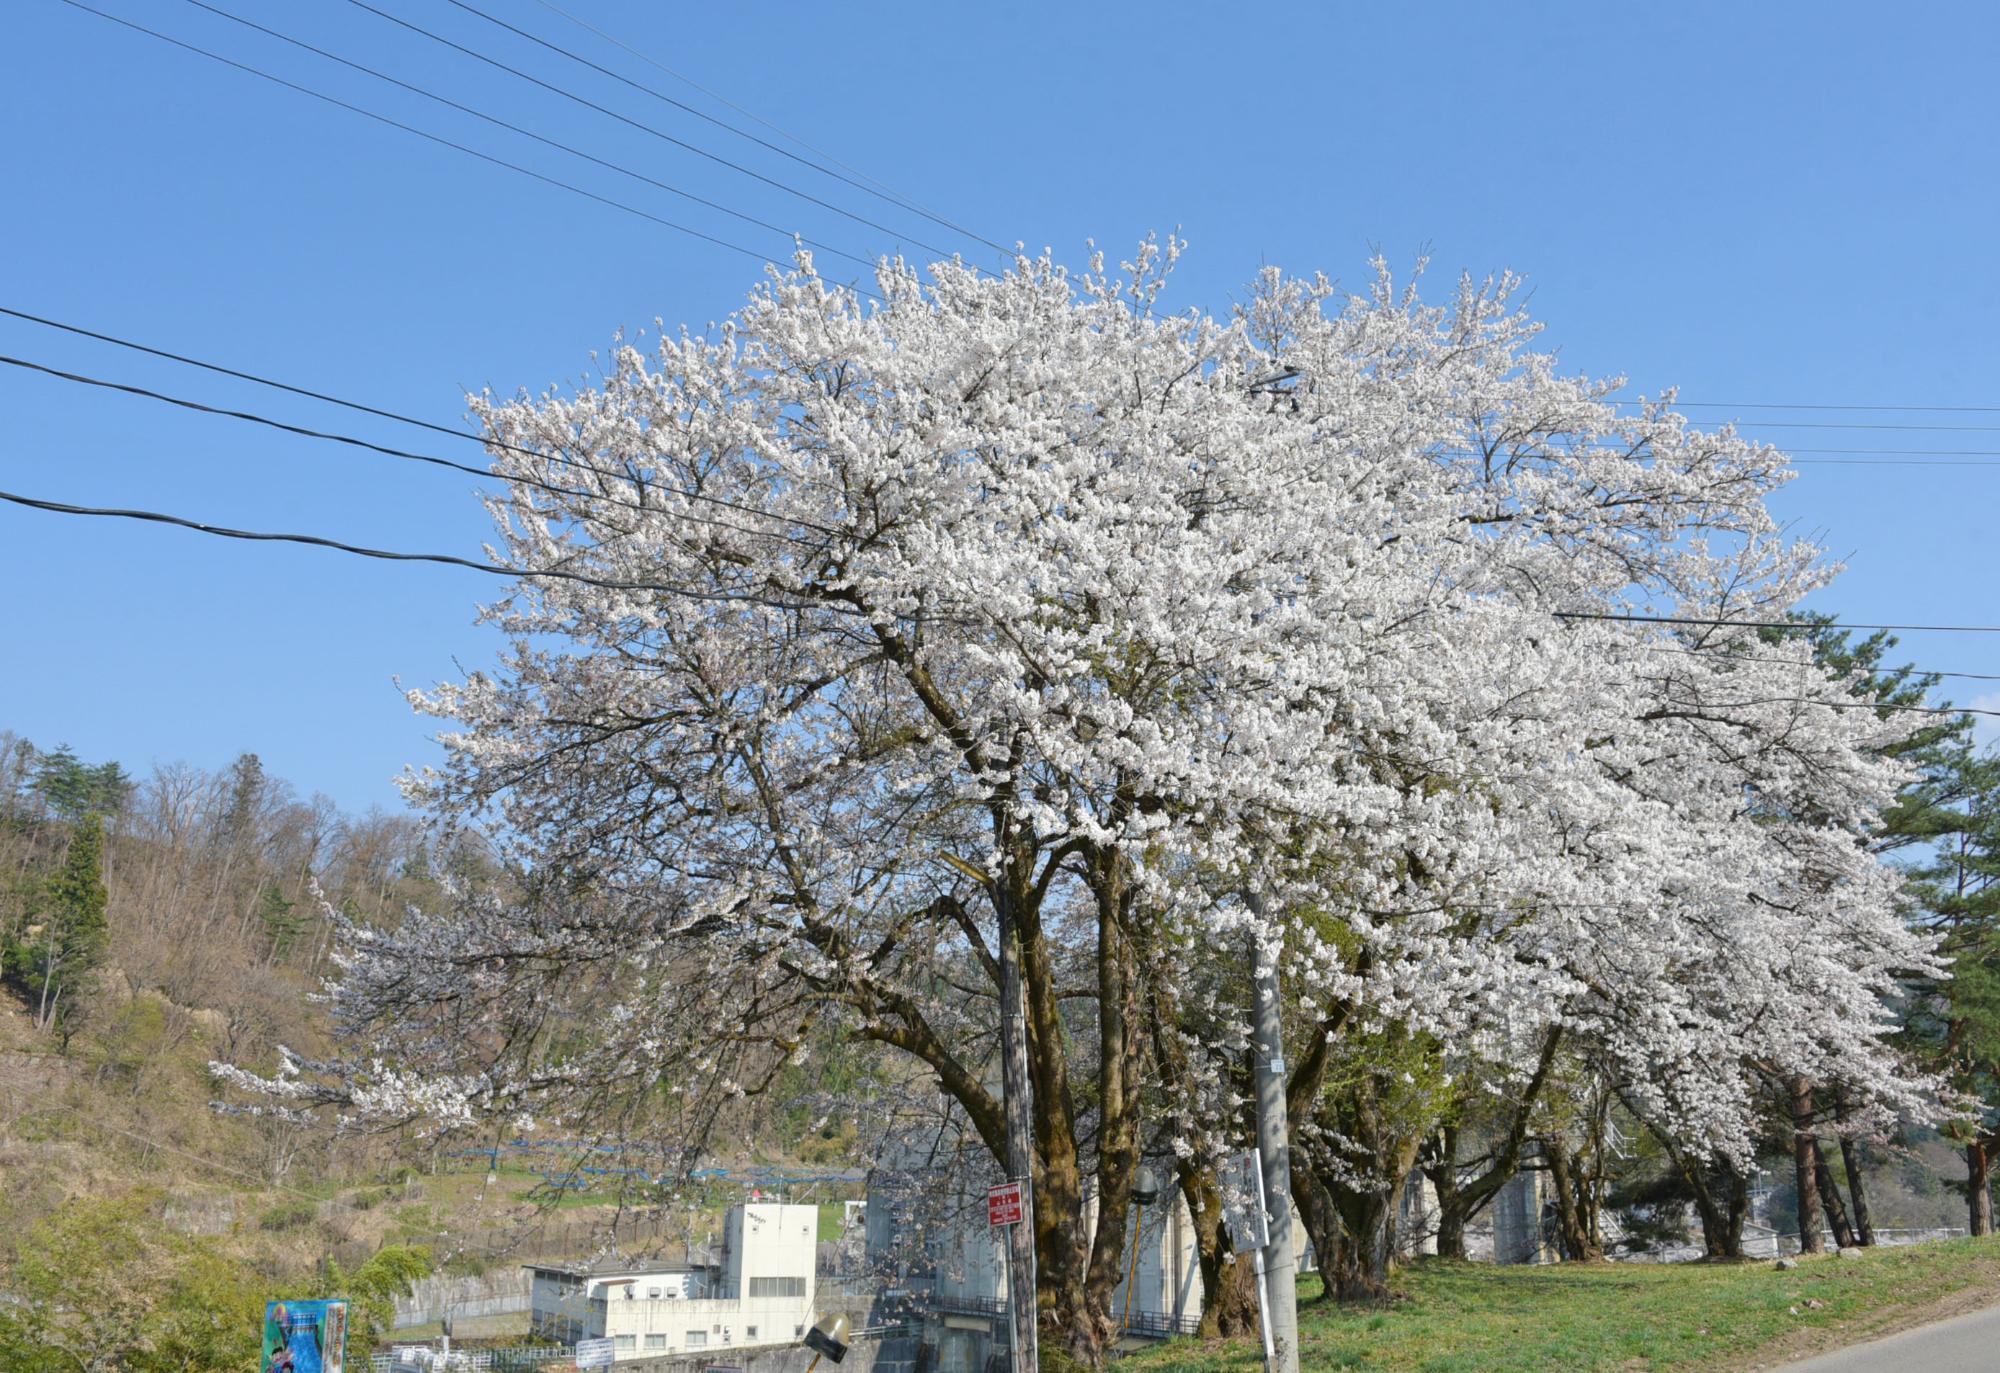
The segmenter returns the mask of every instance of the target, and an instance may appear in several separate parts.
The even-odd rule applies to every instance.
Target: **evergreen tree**
[[[104,836],[101,818],[88,812],[73,825],[70,844],[62,868],[44,884],[28,924],[10,941],[5,960],[7,972],[34,1008],[41,1029],[60,1028],[66,1041],[76,1015],[78,992],[91,971],[102,962],[107,942],[107,892],[102,879]]]
[[[67,822],[74,821],[93,810],[97,791],[94,770],[82,763],[70,745],[65,742],[52,751],[41,754],[36,761],[32,789],[55,818]]]
[[[241,844],[251,838],[264,797],[267,779],[259,756],[254,753],[243,753],[232,763],[229,774],[229,800],[221,821],[224,841],[231,844]]]
[[[1946,800],[1933,812],[1932,860],[1919,869],[1911,888],[1915,918],[1941,936],[1944,950],[1953,960],[1950,977],[1918,987],[1907,1019],[1911,1038],[1927,1050],[1934,1064],[1951,1074],[1954,1085],[1981,1103],[1976,1112],[1958,1124],[1956,1136],[1966,1155],[1968,1224],[1973,1235],[1993,1232],[1989,1173],[1995,1152],[2000,1150],[2000,754],[1977,754],[1966,741],[1949,756],[1950,770],[1934,782]]]

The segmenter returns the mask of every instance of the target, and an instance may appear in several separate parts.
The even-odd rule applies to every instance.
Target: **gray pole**
[[[1275,957],[1267,968],[1260,950],[1258,929],[1264,925],[1265,908],[1261,895],[1251,891],[1244,899],[1258,922],[1250,935],[1254,1011],[1252,1055],[1256,1100],[1257,1143],[1269,1222],[1269,1242],[1261,1257],[1269,1292],[1264,1312],[1273,1349],[1272,1373],[1299,1373],[1295,1260],[1293,1251],[1285,1061],[1283,1055],[1278,976]]]
[[[1008,1228],[1009,1261],[1008,1288],[1014,1372],[1035,1373],[1039,1366],[1037,1324],[1037,1288],[1033,1183],[1032,1090],[1029,1075],[1019,933],[1012,915],[1012,894],[1005,866],[993,888],[998,924],[1002,1045],[1002,1069],[1008,1176],[1021,1183],[1021,1220]]]

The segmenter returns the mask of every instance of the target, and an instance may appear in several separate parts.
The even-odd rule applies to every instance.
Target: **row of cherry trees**
[[[351,1051],[239,1084],[279,1098],[270,1108],[470,1127],[496,1118],[631,1139],[694,1139],[723,1097],[759,1091],[829,1029],[900,1056],[997,1161],[1006,1152],[995,1056],[998,908],[1022,935],[1043,1322],[1087,1361],[1109,1346],[1131,1184],[1143,1159],[1165,1160],[1194,1213],[1212,1325],[1238,1321],[1216,1164],[1244,1144],[1247,942],[1284,977],[1301,1210],[1350,1287],[1381,1280],[1390,1184],[1424,1161],[1471,1086],[1532,1101],[1567,1076],[1580,1123],[1613,1096],[1701,1169],[1747,1162],[1771,1081],[1838,1084],[1848,1131],[1940,1112],[1940,1082],[1898,1054],[1885,1010],[1909,979],[1943,977],[1933,938],[1898,917],[1898,881],[1872,847],[1911,770],[1897,755],[1916,719],[1856,698],[1868,679],[1777,624],[1832,574],[1817,550],[1781,536],[1765,501],[1790,476],[1781,453],[1731,433],[1694,430],[1668,401],[1614,403],[1620,383],[1561,374],[1505,280],[1467,281],[1436,305],[1380,267],[1362,295],[1269,271],[1229,317],[1164,308],[1175,245],[1150,245],[1118,274],[1023,257],[1009,274],[885,264],[872,306],[799,263],[719,328],[618,349],[595,385],[480,406],[505,494],[492,500],[500,554],[525,575],[486,615],[510,646],[500,667],[411,698],[454,728],[443,767],[410,774],[408,796],[445,822],[488,825],[525,876],[525,900],[467,899],[383,929],[346,921],[334,1006]],[[1527,1124],[1498,1129],[1500,1173],[1517,1163]],[[1454,1191],[1488,1184],[1446,1159]]]

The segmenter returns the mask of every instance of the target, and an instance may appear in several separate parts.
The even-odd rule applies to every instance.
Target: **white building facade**
[[[721,1263],[597,1268],[531,1264],[531,1329],[539,1336],[567,1344],[590,1338],[612,1338],[617,1360],[796,1343],[813,1321],[818,1210],[817,1206],[751,1202],[731,1208],[726,1218],[724,1250]]]

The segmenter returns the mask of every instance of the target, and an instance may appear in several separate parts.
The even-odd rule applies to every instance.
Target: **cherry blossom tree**
[[[999,907],[1020,931],[1034,1113],[1036,1237],[1045,1327],[1090,1362],[1108,1348],[1133,1174],[1150,1149],[1171,1151],[1195,1209],[1215,1221],[1212,1165],[1242,1120],[1243,1015],[1225,962],[1249,932],[1284,972],[1301,1041],[1290,1087],[1295,1115],[1357,1074],[1327,1070],[1353,1045],[1390,1039],[1526,1079],[1553,1027],[1589,1040],[1632,1098],[1699,1155],[1741,1153],[1753,1125],[1746,1062],[1841,1079],[1886,1111],[1922,1105],[1883,1042],[1882,997],[1931,953],[1894,918],[1894,883],[1865,846],[1901,775],[1882,749],[1906,725],[1854,703],[1839,675],[1740,623],[1779,618],[1832,575],[1816,550],[1781,537],[1764,500],[1789,475],[1780,453],[1730,432],[1699,432],[1665,402],[1615,404],[1620,382],[1562,375],[1505,278],[1465,282],[1435,305],[1379,265],[1365,293],[1269,272],[1229,318],[1164,308],[1174,243],[1148,246],[1117,275],[1024,256],[1006,275],[885,262],[870,305],[799,261],[720,327],[619,346],[594,384],[510,400],[478,398],[500,477],[494,552],[524,575],[484,616],[510,643],[502,667],[412,695],[418,709],[454,723],[444,765],[408,776],[407,795],[443,820],[490,825],[536,884],[530,900],[415,913],[394,933],[353,929],[334,995],[356,1053],[277,1082],[296,1109],[423,1113],[452,1126],[517,1113],[603,1129],[662,1090],[749,1091],[825,1024],[919,1064],[998,1160],[1006,1146],[994,1065]],[[1201,1225],[1205,1277],[1222,1275],[1214,1225]]]

